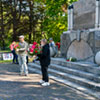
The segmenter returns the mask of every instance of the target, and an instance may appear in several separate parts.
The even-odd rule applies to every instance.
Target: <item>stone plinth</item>
[[[70,7],[69,5],[68,12],[68,31],[63,33],[61,37],[61,51],[62,57],[67,57],[67,58],[71,57],[75,57],[76,58],[80,61],[89,61],[94,62],[96,53],[99,51],[100,51],[100,0],[78,0],[80,1],[73,3]]]
[[[73,3],[74,7],[74,30],[81,29],[85,29],[94,28],[95,26],[95,15],[96,11],[95,13],[96,7],[96,1],[94,0],[80,0],[77,2]]]
[[[73,31],[71,32],[67,32],[64,34],[62,34],[61,39],[61,51],[62,57],[67,57],[65,58],[74,57],[76,58],[80,61],[89,61],[94,62],[94,58],[96,53],[100,50],[100,34],[99,36],[100,31],[96,31],[92,32],[85,31],[81,32],[77,31]]]
[[[69,48],[68,49],[67,55],[68,59],[70,57],[75,57],[76,59],[76,56],[78,60],[82,60],[85,59],[92,60],[93,62],[93,51],[89,45],[87,44],[89,43],[87,43],[83,40],[80,41],[74,40],[71,44]],[[90,59],[88,59],[88,58],[89,58]]]

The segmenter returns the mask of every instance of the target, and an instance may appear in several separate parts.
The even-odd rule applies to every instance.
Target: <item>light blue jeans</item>
[[[20,72],[26,74],[28,74],[28,67],[26,63],[26,55],[18,55],[19,64],[21,68],[20,67]]]

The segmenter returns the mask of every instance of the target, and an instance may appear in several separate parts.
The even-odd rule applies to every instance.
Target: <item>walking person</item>
[[[49,86],[50,85],[49,81],[48,72],[48,67],[50,64],[50,55],[49,44],[48,44],[46,39],[42,39],[41,42],[42,49],[42,53],[38,55],[40,61],[42,74],[42,80],[40,82],[42,86]]]
[[[56,47],[55,42],[54,43],[53,38],[50,38],[49,41],[50,51],[50,55],[51,57],[55,57],[57,55],[58,51]]]
[[[20,75],[23,75],[23,73],[26,77],[28,74],[28,67],[26,63],[27,63],[26,57],[27,57],[28,44],[29,43],[25,42],[24,37],[22,34],[20,37],[19,35],[19,42],[20,40],[19,45],[19,49],[17,49],[18,55],[19,64],[21,68],[20,69]]]
[[[14,40],[10,46],[10,49],[13,55],[13,63],[19,64],[18,63],[18,55],[17,55],[15,50],[16,46],[16,42]]]
[[[53,38],[50,38],[49,41],[50,41],[49,45],[52,47],[55,47],[56,46],[54,40],[53,42]]]

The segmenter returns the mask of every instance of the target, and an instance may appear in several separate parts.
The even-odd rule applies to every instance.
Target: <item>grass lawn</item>
[[[12,60],[0,60],[0,63],[12,63]],[[9,50],[0,50],[0,54],[1,53],[3,52],[4,53],[8,52],[12,52]],[[34,61],[32,60],[36,58],[33,57],[29,57],[29,62],[30,62]]]
[[[11,60],[0,60],[0,63],[11,63],[13,61]]]
[[[13,61],[11,60],[0,60],[0,63],[11,63]],[[0,53],[4,53],[11,52],[10,50],[0,50]]]
[[[0,50],[0,53],[5,52],[12,52],[9,50]]]

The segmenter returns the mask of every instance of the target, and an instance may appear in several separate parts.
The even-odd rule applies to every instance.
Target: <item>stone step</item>
[[[49,74],[49,77],[57,81],[69,86],[74,89],[76,89],[85,93],[88,95],[89,95],[93,96],[99,100],[100,98],[100,92],[96,92],[95,90],[95,92],[90,89],[87,88],[82,86],[69,81],[62,78],[60,78],[51,74]],[[29,70],[32,72],[36,73],[41,74],[41,73],[40,69],[35,68],[31,67],[29,67]]]
[[[98,76],[91,73],[86,72],[78,70],[65,67],[59,65],[53,64],[51,64],[50,68],[54,69],[58,71],[64,72],[72,75],[77,76],[88,79],[95,82],[100,83],[100,77],[98,77]]]
[[[99,91],[100,93],[100,83],[97,83],[89,80],[85,78],[83,78],[76,76],[66,73],[59,71],[57,71],[53,69],[49,68],[49,73],[51,73],[51,74],[56,76],[59,77],[63,78],[64,79],[72,82],[83,86],[89,88],[90,88],[95,91]],[[32,63],[29,65],[34,68],[36,68],[40,70],[40,66],[36,64]]]
[[[77,76],[88,79],[95,82],[100,83],[100,76],[98,76],[94,74],[87,72],[74,69],[65,67],[59,65],[53,64],[52,65],[51,63],[50,68],[54,69],[58,71],[64,72],[69,74]],[[40,64],[37,60],[36,64],[40,65]]]
[[[58,65],[69,68],[78,70],[90,73],[100,76],[100,67],[98,67],[98,65],[92,63],[86,62],[88,63],[82,62],[67,62],[65,59],[61,58],[52,58],[51,63],[54,64]]]

